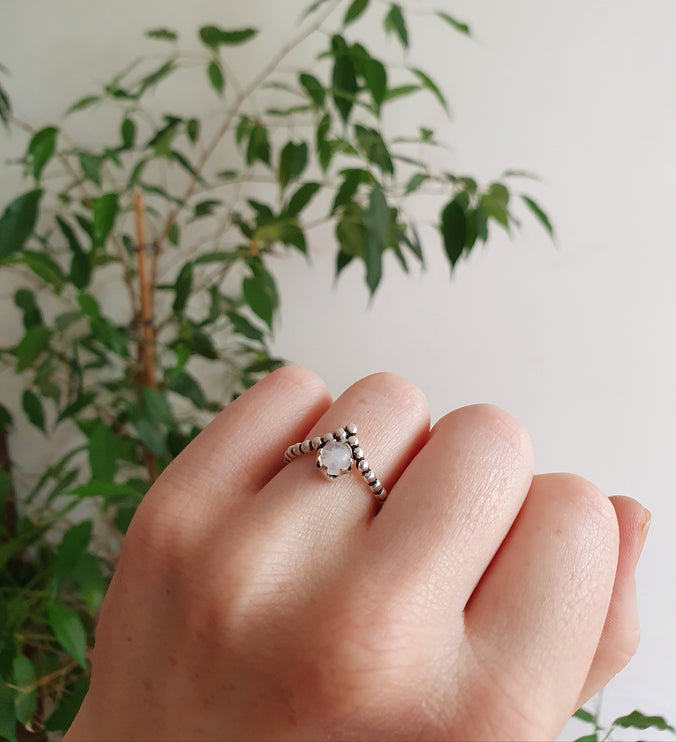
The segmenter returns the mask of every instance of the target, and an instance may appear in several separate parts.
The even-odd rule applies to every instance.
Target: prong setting
[[[345,427],[336,429],[333,433],[327,433],[322,436],[316,436],[290,446],[284,454],[284,463],[288,464],[299,456],[312,452],[316,452],[316,466],[327,479],[334,479],[355,469],[359,472],[368,486],[377,502],[382,505],[387,496],[387,492],[380,481],[373,472],[357,437],[357,425],[349,422]]]

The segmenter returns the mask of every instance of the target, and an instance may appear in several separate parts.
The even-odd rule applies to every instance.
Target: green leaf
[[[133,424],[139,439],[146,448],[157,456],[163,457],[167,455],[166,438],[165,434],[159,426],[149,418],[144,415],[134,420]]]
[[[125,117],[121,124],[120,131],[122,144],[125,149],[131,149],[134,145],[136,134],[136,124],[131,118]]]
[[[150,418],[154,421],[163,425],[170,426],[173,422],[173,413],[168,399],[166,393],[155,388],[141,387],[141,391],[144,404]]]
[[[509,169],[504,171],[501,176],[506,178],[510,177],[521,178],[532,180],[539,181],[541,180],[540,176],[532,172],[521,169]]]
[[[96,611],[103,599],[106,588],[106,583],[101,571],[99,560],[92,554],[85,552],[71,570],[71,576],[78,586],[79,586],[82,598],[89,607],[91,611]]]
[[[189,119],[186,125],[186,132],[189,139],[193,144],[196,143],[199,137],[200,129],[200,122],[197,118]]]
[[[407,49],[409,45],[409,41],[408,32],[404,16],[400,5],[393,3],[384,20],[384,28],[387,33],[395,33],[398,37],[403,47]]]
[[[97,420],[95,427],[88,440],[88,455],[92,479],[102,482],[112,482],[116,471],[117,446],[115,436],[111,429],[102,420]]]
[[[93,217],[93,239],[94,247],[102,247],[113,228],[119,208],[118,197],[116,193],[106,193],[94,200]]]
[[[236,142],[239,147],[245,139],[250,136],[251,130],[254,124],[252,122],[247,116],[241,116],[237,126],[235,130],[235,136]]]
[[[100,310],[97,301],[90,294],[82,293],[78,295],[77,300],[83,314],[92,319],[99,319],[101,316]]]
[[[507,207],[510,199],[510,194],[508,188],[503,184],[496,182],[490,184],[488,194],[505,208]]]
[[[351,169],[343,172],[344,179],[335,196],[332,208],[331,214],[335,214],[338,209],[353,200],[358,191],[359,187],[364,181],[363,173],[371,174],[366,171],[355,169]]]
[[[4,405],[0,404],[0,430],[5,430],[9,428],[13,425],[13,422],[11,414]]]
[[[91,481],[72,490],[72,493],[82,497],[109,497],[125,495],[132,495],[136,494],[136,490],[127,484],[118,484],[111,482],[105,482]]]
[[[3,678],[0,678],[0,736],[9,742],[13,742],[17,739],[16,734],[16,719],[15,700],[16,692],[5,683]]]
[[[383,173],[394,174],[394,167],[390,154],[381,135],[377,130],[359,125],[355,125],[355,135],[358,143],[368,160],[380,168]]]
[[[598,737],[596,733],[589,733],[591,734],[583,735],[583,736],[576,739],[575,742],[598,742]]]
[[[481,204],[488,217],[493,219],[503,226],[507,231],[509,228],[509,216],[505,202],[490,191],[481,196]]]
[[[0,119],[8,132],[9,130],[10,117],[12,112],[12,107],[10,99],[8,95],[2,86],[0,86]],[[8,72],[8,70],[0,65],[0,71],[4,72]],[[0,734],[2,734],[1,730]]]
[[[58,263],[45,253],[24,249],[20,257],[19,261],[25,265],[34,273],[44,281],[51,284],[57,294],[61,292],[64,286],[65,276],[63,271]]]
[[[308,73],[301,73],[299,77],[299,82],[315,105],[318,107],[322,107],[324,103],[326,93],[325,89],[319,80],[314,76]]]
[[[416,191],[429,179],[429,175],[425,173],[415,173],[410,179],[407,184],[405,192],[406,195],[410,194]]]
[[[37,220],[39,203],[42,195],[42,190],[36,189],[20,196],[13,200],[5,209],[0,219],[0,259],[10,256],[22,250],[25,243],[32,234]]]
[[[595,724],[596,720],[594,716],[583,708],[579,708],[573,715],[573,717],[582,721],[586,723]]]
[[[369,58],[363,62],[361,71],[367,86],[372,95],[376,107],[379,108],[385,100],[387,91],[387,72],[385,67],[380,61],[373,58]]]
[[[221,201],[213,199],[207,199],[196,204],[194,208],[192,219],[199,219],[199,218],[211,215],[217,207],[221,205]]]
[[[161,80],[165,78],[175,70],[177,65],[175,59],[170,59],[164,63],[158,68],[146,76],[140,81],[138,91],[135,97],[139,97],[148,89],[158,84]]]
[[[305,208],[321,187],[319,183],[313,182],[308,182],[299,187],[290,200],[284,211],[284,216],[296,217]]]
[[[407,84],[388,89],[385,95],[385,101],[390,101],[401,97],[405,97],[420,91],[421,87],[419,85],[411,84]]]
[[[193,267],[191,262],[184,265],[178,275],[174,286],[175,296],[173,306],[173,311],[178,314],[183,312],[189,297],[192,289],[193,273]]]
[[[175,246],[178,246],[180,237],[180,233],[178,225],[174,221],[170,226],[167,232],[167,236],[170,243]]]
[[[175,41],[178,39],[178,33],[174,31],[167,28],[155,28],[145,32],[145,36],[149,38],[158,40]]]
[[[368,6],[370,0],[353,0],[353,1],[347,11],[343,21],[343,25],[346,26],[355,21],[362,15]]]
[[[251,276],[243,279],[242,286],[243,295],[245,300],[254,313],[258,316],[271,328],[273,316],[278,306],[279,301],[274,278],[265,268],[260,258],[250,261]]]
[[[465,212],[459,203],[455,199],[447,204],[442,213],[441,222],[441,231],[447,256],[451,264],[451,268],[454,268],[461,256],[465,248],[466,230],[466,225]]]
[[[225,86],[225,78],[220,62],[211,60],[207,67],[207,74],[210,84],[219,95],[223,94]]]
[[[382,277],[382,255],[389,226],[390,214],[386,198],[381,188],[377,186],[371,192],[368,208],[365,215],[365,219],[367,230],[367,239],[364,259],[366,266],[366,279],[371,295],[373,295],[379,284]]]
[[[34,134],[29,143],[28,147],[28,151],[32,158],[33,175],[37,182],[40,178],[42,171],[55,152],[58,129],[54,127],[45,127]]]
[[[169,388],[176,393],[188,399],[199,409],[203,409],[206,405],[206,398],[199,384],[191,375],[186,372],[182,371],[171,379],[169,383]]]
[[[100,157],[84,152],[80,152],[78,155],[81,168],[86,178],[95,183],[97,186],[101,187],[101,171],[102,161]]]
[[[52,579],[56,588],[61,580],[70,575],[89,545],[92,534],[92,520],[86,520],[71,527],[64,535],[56,550],[53,562]]]
[[[83,110],[101,101],[101,97],[97,95],[90,95],[84,97],[80,99],[70,106],[66,112],[66,115],[70,115],[72,113]]]
[[[32,662],[28,658],[23,655],[19,655],[13,658],[12,666],[13,684],[20,689],[16,691],[14,704],[16,717],[21,724],[26,725],[31,719],[36,710],[37,704],[36,689],[34,685],[36,678],[35,668]],[[13,733],[10,737],[14,737]]]
[[[332,48],[334,59],[332,78],[334,104],[338,110],[344,123],[347,123],[353,107],[358,88],[356,74],[352,58],[347,45],[342,36],[336,34],[332,40]]]
[[[215,50],[222,45],[235,45],[244,43],[257,35],[258,31],[252,28],[248,28],[236,30],[224,30],[212,25],[201,27],[199,33],[200,40],[208,47]]]
[[[421,82],[424,88],[432,92],[446,112],[449,113],[449,108],[445,97],[438,86],[424,71],[415,68],[411,68],[411,72],[415,74]]]
[[[301,21],[308,17],[311,14],[328,1],[329,0],[315,0],[303,13],[301,17]]]
[[[27,289],[20,289],[15,292],[14,299],[15,305],[23,311],[23,323],[26,330],[34,326],[43,324],[42,316],[39,308],[36,302],[33,292]]]
[[[92,267],[90,256],[83,251],[74,252],[71,263],[69,278],[77,289],[83,289],[87,287],[91,279]]]
[[[290,141],[283,148],[280,156],[279,173],[278,179],[281,186],[284,190],[290,181],[299,177],[305,169],[308,159],[308,147],[306,143],[302,142],[298,144]]]
[[[465,23],[459,21],[450,15],[444,12],[437,12],[436,15],[440,18],[445,21],[450,25],[456,30],[463,34],[467,35],[471,35],[471,30],[469,26]]]
[[[40,400],[36,394],[31,390],[27,389],[23,391],[22,400],[22,407],[27,417],[32,424],[46,434],[44,409]]]
[[[336,256],[336,279],[337,279],[342,270],[353,261],[355,256],[345,252],[343,250],[339,250]]]
[[[251,129],[246,156],[246,161],[249,166],[258,160],[269,166],[271,153],[267,129],[260,124],[256,124]]]
[[[418,232],[414,224],[410,224],[411,228],[412,238],[405,234],[404,239],[405,242],[421,264],[424,266],[424,257]]]
[[[239,258],[238,253],[227,251],[215,251],[211,252],[203,253],[193,260],[193,264],[196,265],[223,262],[232,262]]]
[[[664,731],[669,731],[676,734],[676,730],[661,716],[648,716],[637,710],[629,714],[618,718],[613,722],[612,726],[618,726],[624,728],[630,728],[642,730],[653,728]]]
[[[42,325],[33,325],[28,328],[22,339],[16,347],[14,351],[17,361],[16,368],[17,372],[21,372],[30,366],[42,353],[48,349],[48,345],[51,334],[50,329]]]
[[[86,636],[84,628],[77,614],[62,604],[56,603],[50,603],[47,607],[47,618],[57,640],[66,651],[85,670],[87,666],[86,653]]]
[[[129,337],[122,332],[112,323],[106,317],[90,318],[90,326],[95,339],[105,347],[109,349],[113,352],[123,357],[128,357],[129,353],[127,345],[129,341]]]
[[[231,323],[235,333],[240,334],[249,339],[259,342],[263,342],[264,336],[263,331],[255,326],[245,317],[232,310],[227,313],[227,316]]]
[[[95,392],[84,393],[79,389],[76,399],[62,410],[57,419],[57,424],[66,419],[70,419],[71,418],[91,404],[97,396]]]
[[[554,228],[548,216],[542,209],[533,199],[526,195],[522,194],[521,197],[522,199],[544,227],[552,239],[554,239]]]
[[[234,180],[239,176],[239,172],[234,170],[225,170],[216,174],[215,178],[216,177],[223,180]]]

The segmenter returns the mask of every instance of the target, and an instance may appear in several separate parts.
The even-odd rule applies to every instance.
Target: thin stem
[[[319,28],[326,19],[338,6],[342,0],[333,0],[310,26],[300,31],[295,37],[285,44],[270,62],[237,97],[234,104],[221,125],[199,159],[195,172],[181,200],[181,204],[174,207],[169,214],[165,223],[164,227],[157,240],[157,245],[162,245],[166,239],[169,231],[181,210],[193,194],[206,164],[220,142],[230,128],[243,103],[264,81],[267,77],[273,73],[284,58],[301,43]],[[156,265],[160,253],[159,248],[153,256],[153,276],[157,275]]]

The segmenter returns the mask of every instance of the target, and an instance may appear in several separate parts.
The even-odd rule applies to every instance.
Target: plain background
[[[499,404],[520,420],[533,438],[537,472],[571,471],[587,477],[608,493],[634,495],[653,512],[652,527],[637,576],[643,640],[636,658],[607,688],[603,703],[604,721],[637,708],[676,719],[676,661],[673,521],[676,517],[673,480],[676,400],[676,253],[673,230],[676,177],[676,49],[673,43],[676,6],[671,0],[600,0],[476,2],[439,0],[437,5],[414,3],[411,62],[436,75],[454,110],[450,123],[431,96],[397,107],[386,123],[393,133],[430,125],[451,148],[449,166],[488,181],[505,169],[519,167],[540,173],[543,183],[518,183],[550,211],[558,233],[558,248],[524,211],[524,229],[511,240],[499,231],[450,277],[434,222],[442,202],[424,197],[410,201],[410,211],[422,226],[428,268],[406,277],[393,260],[386,261],[384,283],[370,305],[360,266],[349,267],[335,287],[332,272],[336,244],[330,228],[314,232],[311,265],[298,255],[274,264],[283,304],[274,347],[280,355],[320,373],[335,396],[358,377],[386,369],[407,377],[426,392],[434,420],[455,407],[474,402]],[[104,81],[141,49],[158,50],[141,36],[143,29],[163,25],[175,28],[195,47],[195,28],[206,22],[235,27],[250,24],[266,29],[237,59],[237,74],[248,81],[295,30],[305,2],[120,0],[115,3],[4,1],[0,9],[0,61],[14,73],[5,82],[19,115],[39,127],[58,120],[66,106]],[[213,110],[213,97],[180,81],[169,92],[178,105],[202,114]],[[397,43],[384,40],[376,25],[381,6],[365,21],[371,50],[401,65],[404,61]],[[455,35],[423,8],[443,8],[473,25],[474,41]],[[46,453],[30,444],[35,436],[21,426],[11,443],[28,470]],[[5,168],[0,183],[0,205],[20,188],[16,172]],[[17,317],[0,316],[1,344],[11,341]],[[286,67],[311,64],[312,44],[294,54]],[[17,141],[0,136],[0,161],[16,154]],[[75,134],[95,142],[100,133],[72,123]],[[3,402],[16,390],[1,376]],[[578,731],[574,723],[563,733],[566,739]]]

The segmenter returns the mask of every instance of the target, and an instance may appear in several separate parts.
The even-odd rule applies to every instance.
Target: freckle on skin
[[[132,637],[129,635],[127,635],[126,640],[128,642],[132,642]]]
[[[169,661],[172,667],[174,667],[177,665],[177,661],[176,657],[172,656],[170,656],[169,659]]]
[[[152,680],[149,678],[145,678],[144,681],[144,687],[146,691],[151,692],[152,688]]]

